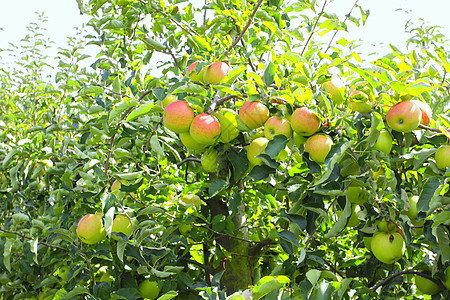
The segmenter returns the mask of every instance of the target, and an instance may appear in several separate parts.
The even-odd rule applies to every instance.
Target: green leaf
[[[78,286],[80,287],[76,287],[66,294],[64,295],[63,299],[69,299],[74,297],[75,296],[83,294],[89,294],[89,290],[87,288]]]
[[[4,158],[2,164],[2,168],[5,169],[10,163],[14,157],[19,151],[16,149],[12,149],[14,150],[9,151],[7,155]]]
[[[151,149],[157,153],[158,154],[162,156],[165,156],[164,151],[159,142],[158,137],[156,134],[152,136],[150,140],[150,145]]]
[[[131,112],[128,116],[126,120],[128,122],[133,120],[143,115],[145,115],[157,113],[164,111],[163,110],[160,106],[155,104],[156,103],[149,102],[147,103],[141,104],[141,105]]]
[[[324,238],[331,238],[336,236],[345,228],[348,221],[348,220],[352,214],[352,204],[350,201],[346,200],[346,202],[345,207],[341,215],[338,220],[333,226],[327,233]]]
[[[14,239],[7,239],[4,245],[3,259],[3,263],[5,267],[8,271],[11,271],[11,266],[10,262],[11,258],[11,253],[12,247],[15,241]]]
[[[117,243],[117,251],[116,249],[117,256],[122,263],[123,261],[123,257],[125,249],[127,245],[127,242],[122,239],[119,239]]]
[[[150,215],[154,214],[163,213],[164,211],[164,209],[152,206],[148,206],[139,211],[138,216],[146,215]]]
[[[285,148],[289,141],[284,135],[278,135],[273,138],[273,139],[269,141],[264,151],[264,153],[270,156],[270,158],[276,158],[279,154]]]
[[[228,159],[231,163],[233,167],[233,170],[234,180],[237,181],[244,175],[248,168],[248,164],[249,164],[245,149],[240,149],[236,147],[232,147],[228,153]]]
[[[227,186],[227,182],[224,180],[220,179],[218,180],[212,181],[208,189],[209,196],[212,197],[213,197],[222,191]]]
[[[214,88],[227,94],[233,95],[238,97],[242,97],[241,93],[230,88],[230,87],[220,84],[218,84],[213,86]]]
[[[413,96],[417,96],[423,93],[427,92],[432,91],[432,86],[428,83],[423,82],[419,82],[411,85],[407,87],[407,93]]]
[[[186,84],[176,88],[172,93],[172,94],[181,93],[190,93],[202,95],[206,97],[207,96],[207,92],[206,89],[201,86],[194,83],[190,83]]]
[[[446,265],[446,262],[450,261],[450,241],[449,234],[448,230],[445,229],[445,227],[439,226],[436,230],[437,238],[439,246],[441,258],[442,258],[442,263]]]
[[[143,42],[148,50],[154,50],[161,51],[165,49],[165,47],[160,43],[156,41],[151,38],[143,36],[140,38]]]
[[[254,166],[248,176],[255,179],[257,181],[262,180],[266,178],[271,174],[272,174],[276,173],[276,169],[274,169],[266,165],[257,165],[259,166]]]
[[[292,232],[288,231],[284,231],[280,232],[277,232],[277,233],[280,238],[285,240],[289,242],[297,247],[299,247],[298,239],[296,237]]]
[[[305,217],[295,214],[289,214],[284,210],[282,210],[279,216],[285,218],[299,226],[300,229],[305,230],[306,228],[307,222],[305,218]]]
[[[127,27],[120,21],[116,20],[112,20],[106,24],[103,28],[104,29],[115,29],[113,30],[121,29]]]
[[[179,294],[175,291],[172,290],[168,292],[158,298],[158,300],[167,300],[175,298]]]
[[[268,86],[274,82],[275,74],[276,76],[276,66],[271,62],[269,62],[264,71],[264,73],[263,78],[266,85]]]
[[[440,180],[436,178],[431,177],[424,185],[422,192],[421,192],[419,200],[417,204],[417,208],[419,212],[427,212],[429,209],[429,205],[434,195],[434,192],[438,189],[441,184]]]

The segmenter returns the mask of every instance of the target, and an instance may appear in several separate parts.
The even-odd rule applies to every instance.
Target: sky
[[[441,26],[441,32],[450,40],[450,20],[448,16],[450,9],[450,0],[359,0],[358,4],[366,10],[371,10],[365,26],[361,27],[349,26],[349,32],[345,36],[346,40],[361,39],[362,46],[357,49],[365,54],[369,54],[374,52],[383,53],[383,48],[381,44],[387,45],[390,43],[405,51],[406,42],[408,35],[404,32],[406,21],[415,19],[415,24],[419,25],[422,19],[429,25],[436,25]],[[79,13],[76,0],[3,0],[2,7],[0,11],[0,49],[7,49],[9,42],[18,45],[20,40],[26,35],[26,27],[32,22],[37,20],[36,12],[43,13],[48,18],[46,34],[54,41],[56,46],[50,55],[55,54],[57,46],[64,46],[67,42],[67,36],[74,36],[76,32],[75,27],[80,27],[90,19],[90,17]],[[328,0],[330,3],[326,11],[336,13],[342,20],[349,11],[355,0]],[[201,5],[205,0],[189,0],[193,4]],[[339,33],[336,39],[343,37],[343,33]]]

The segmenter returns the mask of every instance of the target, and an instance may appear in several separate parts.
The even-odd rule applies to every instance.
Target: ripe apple
[[[340,88],[331,80],[330,80],[323,83],[322,86],[326,93],[327,92],[330,96],[331,100],[337,105],[341,104],[344,102],[344,98]]]
[[[271,140],[277,135],[283,135],[290,139],[292,132],[291,126],[289,120],[283,117],[275,116],[271,116],[266,122],[264,126],[264,134],[267,139]]]
[[[192,108],[184,101],[176,101],[169,104],[164,110],[163,116],[164,124],[168,129],[176,133],[180,133],[189,131],[190,125],[194,118],[194,112]]]
[[[418,290],[423,294],[429,295],[433,295],[438,293],[442,290],[441,289],[436,283],[429,279],[421,276],[419,275],[415,275],[415,284]]]
[[[144,299],[148,299],[152,300],[157,298],[159,294],[160,289],[157,282],[155,281],[151,281],[147,279],[146,279],[140,283],[138,289],[141,295]]]
[[[397,103],[391,107],[388,111],[386,115],[386,120],[389,126],[393,129],[400,132],[410,132],[418,128],[422,118],[422,113],[420,109],[417,105],[410,101],[403,101]]]
[[[357,90],[353,90],[349,95],[350,105],[351,109],[353,112],[357,112],[365,114],[368,114],[372,112],[372,104],[369,103],[369,98],[367,94],[361,91]]]
[[[184,132],[179,134],[180,139],[184,146],[189,150],[200,150],[204,149],[207,145],[202,143],[199,143],[193,139],[189,132]]]
[[[183,195],[180,199],[180,201],[187,205],[192,204],[198,209],[200,209],[201,205],[202,202],[200,197],[198,195],[194,194],[190,194],[188,195]]]
[[[112,226],[112,232],[119,232],[129,236],[132,234],[132,225],[130,221],[127,216],[123,215],[118,215],[114,218]],[[118,240],[121,238],[114,235],[111,235],[112,239]]]
[[[372,252],[377,259],[383,263],[387,264],[391,264],[403,257],[406,247],[405,242],[403,238],[399,233],[395,232],[391,234],[384,232],[378,232],[372,237],[371,246]]]
[[[333,144],[332,139],[328,136],[324,134],[317,134],[309,137],[305,143],[305,152],[308,152],[311,159],[319,164],[323,164]]]
[[[106,236],[106,232],[103,226],[102,219],[102,213],[96,214],[88,214],[82,217],[82,218],[79,222],[77,227],[76,232],[81,241],[87,244],[95,244],[103,240]]]
[[[318,131],[321,125],[321,121],[319,117],[311,110],[306,107],[301,107],[296,109],[293,113],[291,117],[291,124],[292,130],[300,135],[305,136],[309,136],[313,134]]]
[[[162,100],[161,104],[163,108],[167,107],[169,104],[178,100],[176,96],[174,95],[168,95]]]
[[[198,63],[199,62],[193,62],[188,68],[186,74],[191,80],[192,81],[194,81],[203,82],[203,78],[205,70],[205,67],[202,68],[198,74],[196,71],[196,67]]]
[[[211,148],[202,155],[201,160],[201,164],[205,172],[214,173],[218,171],[219,167],[218,161],[219,155],[218,151],[213,148]]]
[[[381,130],[376,142],[373,147],[373,149],[377,150],[386,154],[387,155],[391,152],[393,144],[392,145],[393,141],[392,138],[390,134],[387,130],[383,129],[384,130]]]
[[[196,116],[195,117],[192,122],[189,131],[192,138],[197,142],[201,144],[211,145],[218,139],[221,133],[221,128],[220,124],[218,120],[215,116],[209,114],[203,113]]]
[[[203,81],[207,83],[213,84],[217,84],[222,82],[222,81],[230,71],[230,68],[228,64],[224,62],[214,62],[207,68],[206,69],[203,75]]]
[[[259,137],[259,138],[254,139],[250,144],[247,149],[247,157],[249,161],[253,166],[260,165],[262,164],[262,159],[255,157],[262,153],[264,153],[264,151],[269,141],[267,138],[263,137]]]
[[[223,143],[228,143],[235,139],[239,135],[238,122],[237,124],[238,115],[232,109],[222,108],[213,115],[218,119],[221,129],[221,134],[218,140]]]
[[[444,170],[449,167],[450,167],[450,145],[443,145],[439,147],[435,153],[435,158],[436,164],[438,168]]]
[[[362,204],[367,202],[369,197],[369,193],[359,185],[353,183],[347,188],[346,195],[347,199],[351,202],[357,204]]]
[[[260,127],[265,124],[265,123],[269,117],[269,111],[267,107],[262,103],[258,101],[246,101],[242,106],[239,111],[239,117],[242,123],[250,129],[255,129]]]
[[[425,102],[424,102],[417,100],[409,100],[418,106],[422,113],[422,116],[420,124],[427,126],[429,125],[431,121],[432,111],[431,107]]]

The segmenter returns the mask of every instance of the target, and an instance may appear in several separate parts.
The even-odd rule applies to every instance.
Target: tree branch
[[[222,98],[218,98],[218,95],[216,95],[213,100],[211,104],[207,109],[206,112],[207,114],[211,114],[215,111],[216,107],[221,105],[227,101],[234,98],[239,98],[238,96],[232,95],[228,95]]]
[[[34,240],[34,238],[29,236],[26,236],[14,231],[7,230],[0,228],[0,231],[7,233],[16,235],[21,237],[22,238],[30,240]],[[65,252],[69,252],[70,251],[66,248],[59,246],[50,244],[40,241],[38,241],[38,244],[40,244],[50,248],[53,248],[65,251]]]
[[[260,252],[262,248],[273,243],[273,241],[269,238],[267,238],[259,242],[254,246],[248,250],[249,257],[250,256],[255,256]]]
[[[450,130],[448,129],[444,129],[434,128],[420,124],[419,123],[419,128],[434,132],[439,133],[443,133],[443,131],[450,132]]]
[[[177,163],[177,167],[178,166],[184,165],[183,164],[191,161],[200,163],[202,161],[198,158],[194,157],[190,157],[183,159],[181,162]]]
[[[437,284],[442,290],[445,290],[446,288],[440,280],[432,277],[432,276],[425,274],[424,273],[412,270],[408,270],[396,273],[395,273],[391,275],[377,284],[371,288],[375,292],[379,287],[384,285],[396,277],[407,274],[413,274],[421,276],[430,280]]]
[[[204,264],[198,262],[194,260],[183,257],[180,257],[180,260],[184,261],[197,266],[203,269],[208,273],[211,274],[215,274],[214,269]]]

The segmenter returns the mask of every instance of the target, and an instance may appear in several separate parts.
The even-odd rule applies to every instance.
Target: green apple
[[[387,264],[391,264],[402,258],[406,248],[405,242],[403,238],[399,233],[395,232],[391,234],[384,232],[378,232],[372,237],[371,246],[372,252],[377,259],[383,263]]]
[[[305,143],[305,152],[308,152],[311,159],[319,164],[323,164],[333,144],[332,139],[328,136],[324,134],[317,134],[309,137]]]
[[[217,172],[219,168],[219,164],[218,161],[219,155],[218,151],[213,148],[211,148],[202,155],[201,160],[201,164],[205,172],[213,173]]]
[[[293,113],[291,117],[291,124],[292,130],[300,135],[305,136],[310,136],[319,130],[321,125],[321,121],[317,114],[312,111],[306,107],[301,107],[296,109]]]
[[[99,242],[105,238],[106,234],[102,221],[102,213],[96,214],[88,214],[82,217],[82,218],[79,222],[77,227],[76,232],[81,241],[87,244],[95,244]]]
[[[239,111],[239,117],[241,122],[250,129],[256,129],[264,125],[269,117],[269,111],[267,107],[262,103],[258,101],[246,101],[241,107]]]
[[[209,114],[203,113],[196,116],[193,120],[190,126],[189,132],[192,138],[198,143],[203,144],[210,145],[217,141],[220,136],[221,132],[221,128],[220,124],[218,120],[215,116]]]
[[[194,112],[192,108],[184,101],[176,101],[171,103],[164,109],[163,118],[164,126],[170,130],[176,133],[180,133],[189,131],[190,126],[194,118]]]
[[[262,153],[264,153],[264,151],[269,141],[268,139],[264,137],[260,137],[253,140],[250,144],[247,149],[247,157],[249,161],[253,166],[260,165],[262,164],[262,159],[255,157]]]
[[[206,68],[204,66],[197,74],[196,67],[198,63],[199,62],[193,62],[188,68],[186,73],[187,73],[186,75],[193,81],[203,82],[203,76]]]
[[[240,132],[238,128],[238,115],[232,109],[222,108],[213,115],[218,119],[221,129],[221,133],[219,139],[220,142],[224,143],[228,143],[235,139],[239,134]]]
[[[368,114],[372,112],[372,104],[369,102],[369,98],[367,94],[361,91],[357,90],[353,90],[349,95],[350,105],[352,111],[354,112],[358,112],[364,114]]]
[[[384,130],[381,130],[376,142],[373,147],[373,149],[377,150],[386,154],[387,155],[391,152],[393,144],[393,140],[390,134],[387,130],[383,129]]]
[[[386,120],[389,126],[393,129],[399,132],[410,132],[418,128],[422,118],[422,113],[420,109],[417,105],[410,101],[403,101],[397,103],[391,107],[388,111],[386,115]]]
[[[362,204],[367,202],[369,197],[369,193],[364,189],[360,186],[354,183],[353,183],[347,188],[346,195],[347,199],[351,202],[357,204]]]
[[[193,139],[189,132],[184,132],[179,134],[180,139],[182,143],[188,150],[192,150],[197,151],[195,150],[200,150],[204,149],[207,145],[202,143],[198,143],[197,141]]]
[[[215,62],[205,69],[203,76],[203,81],[206,83],[214,84],[218,84],[222,82],[222,81],[230,71],[230,68],[228,64],[224,62]]]
[[[425,102],[424,102],[417,100],[409,100],[418,106],[422,113],[422,116],[420,124],[427,126],[431,123],[432,110],[430,106]]]
[[[449,167],[450,167],[450,145],[443,145],[439,147],[435,153],[435,158],[436,164],[438,168],[444,170]]]
[[[299,147],[306,142],[307,138],[295,132],[293,134],[294,144],[297,148],[301,148]],[[289,146],[293,143],[288,143],[288,147]]]
[[[266,122],[264,125],[264,134],[267,139],[271,140],[277,135],[283,135],[287,137],[285,138],[290,138],[292,134],[292,131],[291,126],[289,120],[283,117],[275,116],[271,116]]]
[[[418,290],[423,294],[429,295],[433,295],[438,293],[442,290],[441,289],[436,283],[429,279],[421,276],[419,275],[415,275],[415,284]]]
[[[176,96],[174,95],[168,95],[163,99],[161,104],[163,108],[167,107],[169,104],[178,100]]]
[[[148,299],[152,300],[157,298],[159,294],[160,289],[157,282],[155,281],[151,281],[147,279],[146,279],[140,283],[138,289],[141,295],[144,299]]]
[[[112,228],[111,232],[119,232],[129,236],[132,234],[132,225],[130,221],[127,216],[123,215],[117,215],[113,221]],[[111,235],[112,239],[118,240],[121,238],[114,235]]]
[[[201,207],[202,202],[200,197],[198,195],[194,194],[190,194],[188,195],[184,195],[179,199],[186,205],[192,204],[198,209],[202,208]]]
[[[379,221],[377,225],[378,231],[381,232],[386,232],[384,233],[392,232],[390,233],[395,232],[397,227],[396,226],[393,222],[389,222],[389,232],[388,229],[386,220],[382,219],[384,220]]]
[[[369,251],[371,252],[371,245],[372,237],[374,236],[365,236],[364,235],[363,240],[365,246],[368,250]]]

